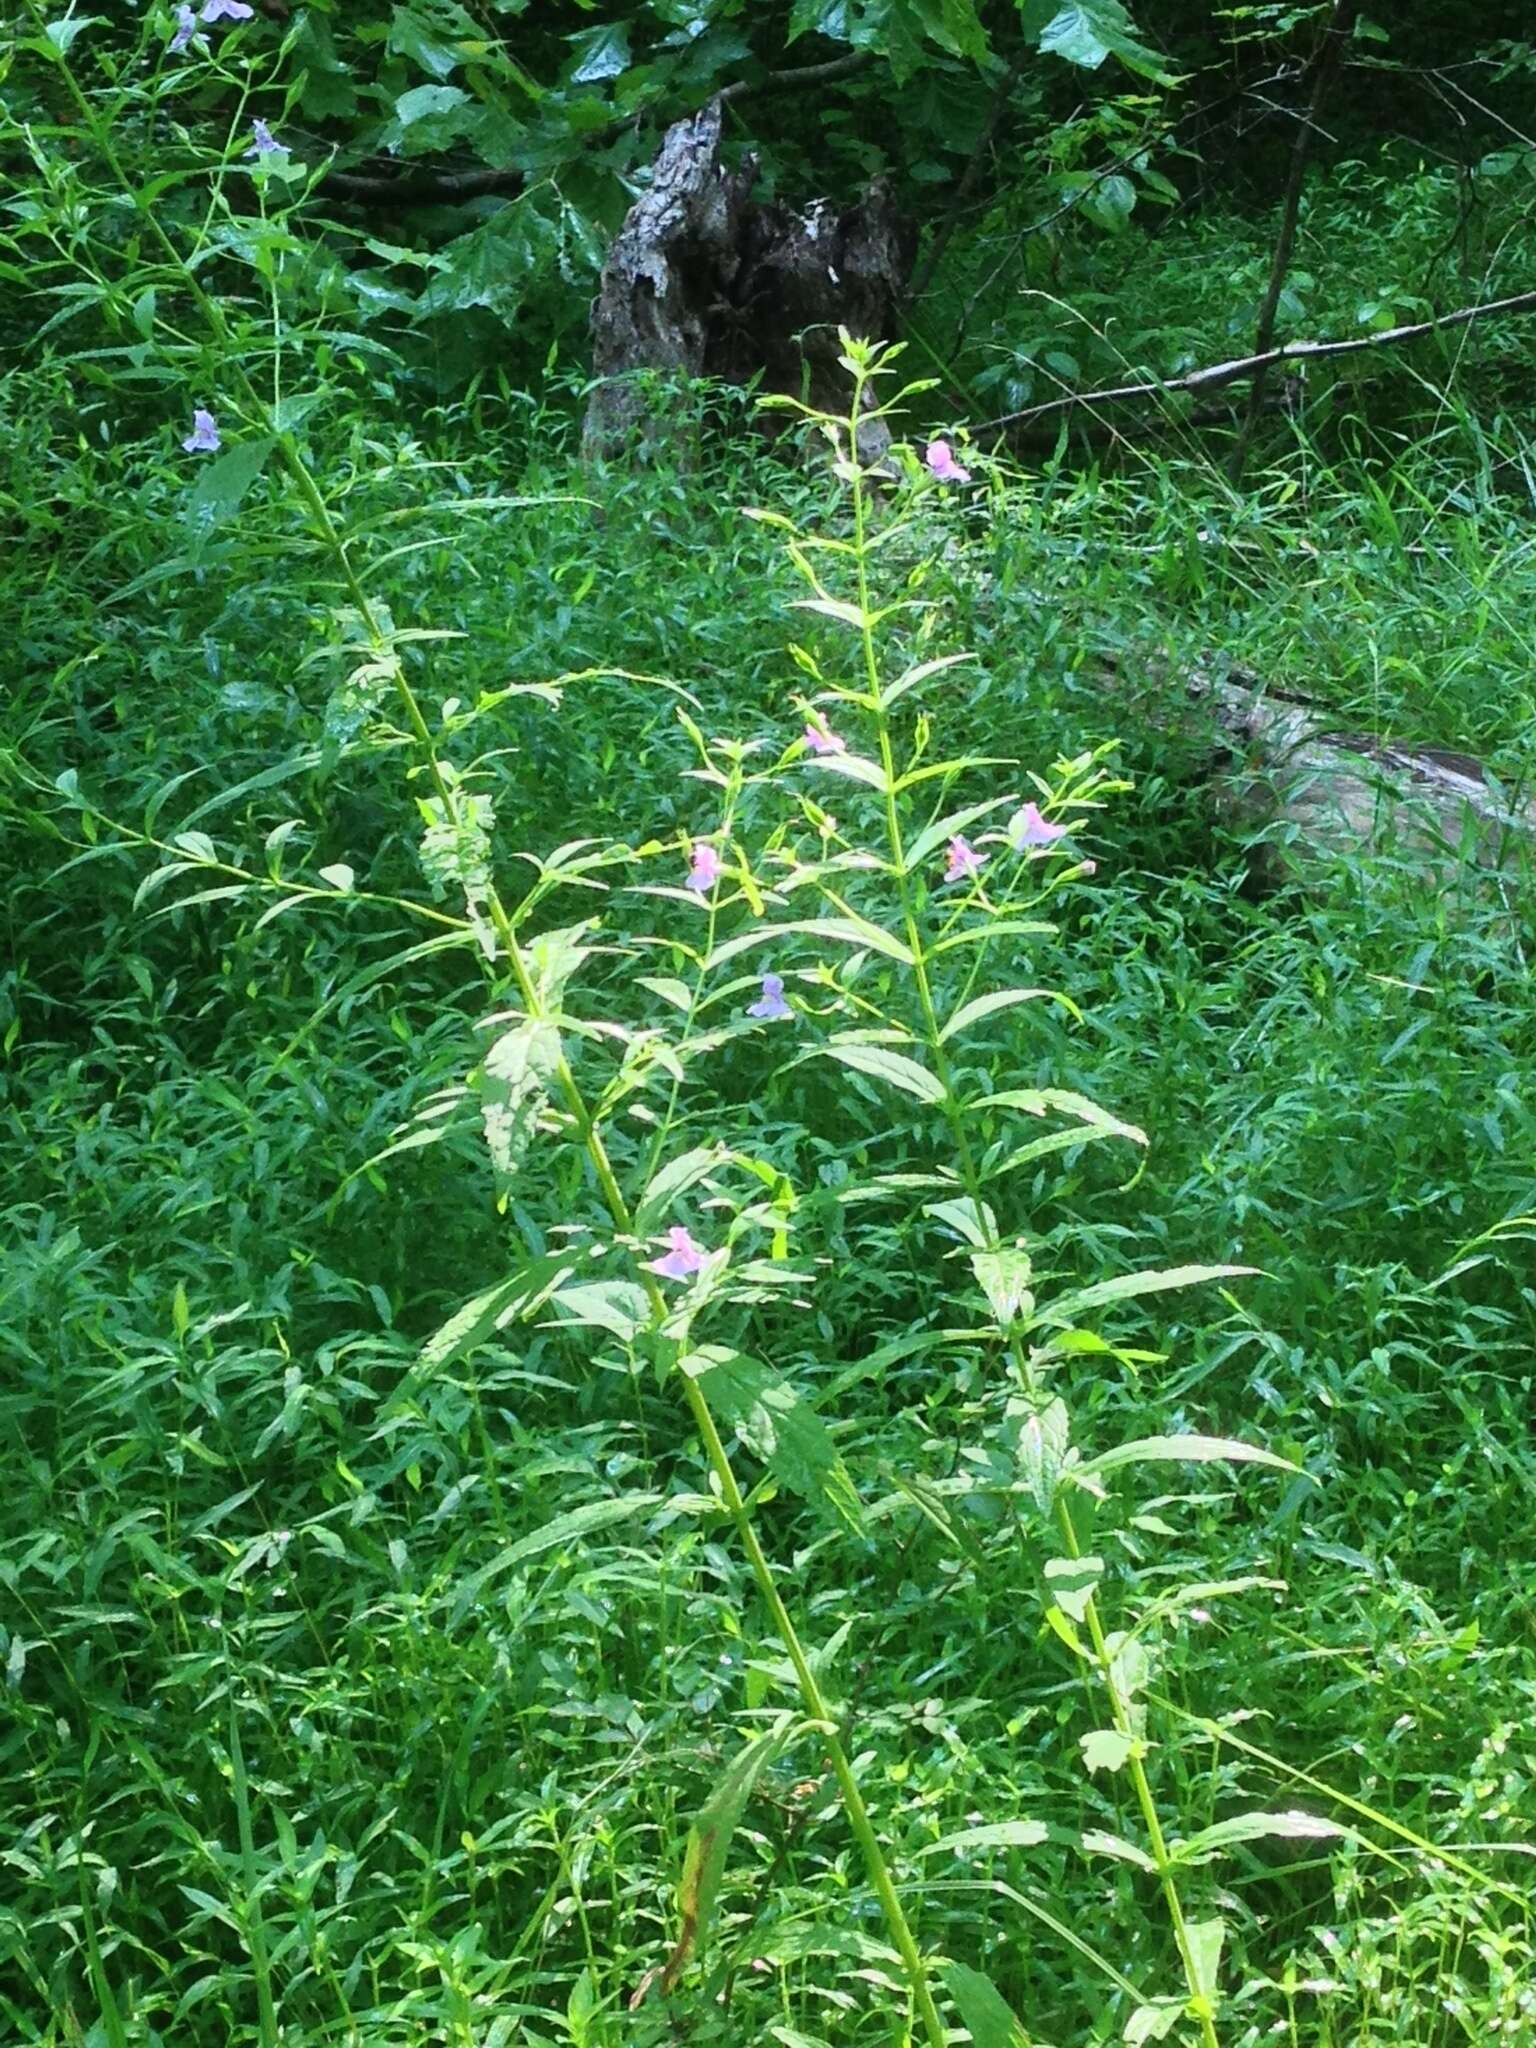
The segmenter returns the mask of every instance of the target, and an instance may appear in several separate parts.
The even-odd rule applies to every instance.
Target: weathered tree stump
[[[1195,667],[1182,675],[1162,674],[1136,692],[1137,708],[1153,722],[1207,749],[1204,767],[1214,812],[1223,822],[1251,836],[1257,879],[1317,881],[1339,859],[1384,859],[1442,889],[1469,870],[1499,881],[1536,856],[1536,802],[1502,792],[1472,756],[1340,729],[1316,702],[1275,689],[1243,670]]]
[[[592,311],[594,367],[598,378],[587,409],[586,445],[590,455],[608,455],[642,430],[653,431],[652,397],[633,375],[640,370],[745,383],[760,375],[765,389],[804,397],[834,411],[847,402],[847,379],[837,368],[839,326],[863,338],[888,336],[915,251],[915,235],[897,212],[889,187],[879,180],[851,207],[820,200],[802,211],[750,202],[757,164],[749,157],[733,172],[720,164],[721,100],[667,130],[647,191],[630,211],[610,249]]]

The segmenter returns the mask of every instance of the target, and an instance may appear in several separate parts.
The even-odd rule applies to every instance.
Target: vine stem
[[[946,2038],[927,1967],[895,1885],[889,1864],[825,1694],[781,1593],[702,1387],[679,1367],[685,1402],[765,1609],[790,1662],[807,1716],[818,1724],[842,1802],[899,1956],[929,2048],[946,2048]],[[241,363],[222,310],[190,270],[170,234],[131,177],[62,52],[57,64],[81,118],[109,170],[171,263],[225,354],[225,366],[241,385],[254,418],[268,429],[313,523],[318,539],[335,564],[374,654],[386,658],[401,705],[448,822],[457,826],[463,818],[454,781],[444,774],[422,706],[360,579],[323,493],[291,434],[283,430]],[[554,1067],[555,1084],[618,1233],[633,1240],[635,1221],[612,1165],[599,1127],[562,1047]],[[544,1015],[541,999],[504,901],[492,883],[484,907],[527,1014],[534,1019]],[[663,1338],[672,1310],[653,1273],[636,1261],[650,1312],[649,1334]],[[249,1831],[249,1814],[243,1814],[242,1842]],[[40,21],[36,0],[29,0],[29,12]]]
[[[953,1137],[960,1180],[971,1203],[978,1229],[982,1226],[982,1181],[958,1096],[932,990],[921,929],[912,895],[897,800],[896,762],[889,713],[884,700],[870,599],[868,513],[864,472],[855,459],[852,463],[854,549],[864,676],[876,728],[884,783],[886,831],[905,935],[912,958],[926,1050],[943,1093],[944,1113]],[[1083,1611],[1093,1655],[1117,1731],[1134,1745],[1127,1766],[1186,1980],[1192,2010],[1200,2023],[1202,2048],[1221,2048],[1209,2000],[1197,1970],[1184,1909],[1152,1788],[1139,1748],[1130,1702],[1117,1678],[1094,1592],[1090,1588]],[[1034,1399],[1040,1397],[1038,1379],[1015,1324],[1005,1337],[1019,1383]],[[872,374],[862,366],[854,371],[854,400],[846,427],[851,450]],[[1083,1555],[1068,1503],[1059,1498],[1055,1514],[1067,1554],[1075,1561]]]

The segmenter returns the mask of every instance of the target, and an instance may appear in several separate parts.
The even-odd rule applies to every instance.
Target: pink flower
[[[1010,819],[1009,838],[1015,850],[1047,845],[1064,836],[1070,828],[1064,824],[1053,824],[1045,819],[1034,801],[1029,801]]]
[[[767,973],[762,978],[760,999],[748,1007],[747,1016],[768,1021],[793,1020],[794,1012],[785,1000],[783,977],[773,973]]]
[[[708,893],[719,879],[722,870],[719,856],[714,847],[706,842],[695,842],[692,852],[690,872],[685,886],[702,896]]]
[[[928,443],[925,452],[925,462],[932,475],[939,481],[945,483],[965,483],[971,481],[971,473],[955,460],[951,446],[946,440],[938,439]]]
[[[818,714],[812,714],[805,727],[803,735],[804,742],[811,752],[819,756],[846,752],[846,742],[828,726]]]
[[[945,883],[953,882],[973,876],[978,873],[986,858],[969,844],[963,836],[956,836],[950,840],[948,848],[948,863],[944,877]]]
[[[661,1256],[647,1263],[648,1269],[664,1277],[675,1279],[684,1279],[699,1271],[704,1263],[705,1254],[685,1226],[672,1226],[668,1232],[669,1250]]]

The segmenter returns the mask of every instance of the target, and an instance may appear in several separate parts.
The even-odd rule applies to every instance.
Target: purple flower
[[[762,977],[760,999],[748,1007],[747,1016],[768,1021],[793,1020],[794,1012],[784,998],[784,984],[782,976],[769,972]]]
[[[1034,801],[1029,801],[1010,819],[1009,838],[1015,850],[1047,845],[1066,835],[1070,827],[1064,824],[1053,824],[1045,819]]]
[[[928,443],[925,452],[925,462],[932,475],[941,483],[965,483],[971,481],[971,473],[955,460],[950,444],[946,440],[938,439]]]
[[[245,156],[264,156],[275,153],[283,153],[286,147],[275,138],[265,121],[258,118],[254,121],[252,130],[254,139],[252,147],[246,150]]]
[[[217,452],[221,445],[220,435],[213,414],[205,409],[199,408],[194,410],[193,431],[181,444],[186,452]]]
[[[944,877],[945,882],[953,882],[973,876],[979,871],[986,857],[971,846],[963,836],[954,836],[948,843],[948,862]]]
[[[819,756],[846,752],[846,742],[827,725],[826,721],[817,714],[812,714],[805,727],[803,737],[804,742],[811,752]]]
[[[692,851],[690,872],[685,886],[702,896],[708,893],[719,879],[722,870],[718,853],[712,845],[702,841],[695,843]]]
[[[706,1255],[685,1226],[672,1226],[668,1232],[669,1250],[662,1256],[646,1263],[650,1271],[671,1279],[684,1279],[700,1270]]]
[[[179,54],[186,49],[196,31],[198,24],[197,15],[191,6],[183,4],[178,8],[176,31],[171,40],[169,47],[172,54]]]
[[[206,24],[225,19],[234,21],[252,19],[254,8],[243,0],[206,0],[201,12],[201,21]]]

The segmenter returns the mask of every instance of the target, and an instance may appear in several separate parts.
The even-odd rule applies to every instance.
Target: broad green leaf
[[[452,113],[471,104],[470,96],[460,88],[440,85],[423,85],[411,89],[399,96],[394,105],[395,117],[403,132],[434,116]]]
[[[680,1933],[662,1969],[659,1981],[662,1992],[671,1994],[690,1960],[707,1940],[735,1829],[762,1771],[775,1761],[799,1731],[799,1725],[787,1716],[777,1727],[753,1739],[734,1758],[690,1829],[677,1898]]]
[[[1135,1747],[1135,1739],[1115,1729],[1100,1729],[1083,1734],[1078,1738],[1087,1770],[1091,1773],[1104,1770],[1114,1773],[1123,1767]]]
[[[1008,1008],[1042,999],[1058,1003],[1078,1021],[1082,1022],[1082,1013],[1071,999],[1060,992],[1044,988],[1016,987],[994,991],[966,1002],[941,1029],[940,1036],[942,1042],[989,1016]],[[977,1106],[1007,1103],[1014,1094],[1040,1098],[1043,1112],[1046,1094],[1060,1091],[1011,1091],[1006,1095],[986,1097]]]
[[[716,947],[708,958],[707,967],[712,970],[749,948],[795,936],[829,940],[879,952],[908,966],[912,965],[912,955],[904,944],[875,925],[860,919],[817,918],[755,926]]]
[[[488,1148],[499,1175],[515,1174],[532,1136],[536,1119],[546,1099],[548,1083],[556,1071],[561,1051],[559,1034],[553,1025],[541,1019],[526,1019],[502,1035],[490,1049],[475,1076]]]
[[[1090,1853],[1101,1854],[1127,1862],[1144,1871],[1155,1873],[1157,1867],[1152,1857],[1139,1847],[1104,1830],[1085,1830],[1080,1837],[1081,1848]]]
[[[1075,1623],[1083,1623],[1090,1602],[1105,1570],[1105,1559],[1095,1556],[1085,1556],[1076,1559],[1055,1558],[1046,1562],[1043,1573],[1048,1597]]]
[[[1250,1275],[1259,1269],[1242,1266],[1191,1266],[1130,1274],[1095,1284],[1059,1298],[1042,1309],[1034,1319],[1037,1326],[1047,1328],[1068,1326],[1088,1311],[1146,1294],[1184,1288],[1220,1279]]]
[[[937,1105],[945,1100],[944,1086],[930,1071],[915,1060],[888,1048],[859,1043],[833,1042],[822,1049],[825,1055],[856,1071],[886,1082],[927,1103]]]
[[[1161,58],[1138,39],[1133,21],[1118,0],[1077,0],[1077,4],[1058,8],[1038,32],[1038,46],[1043,53],[1055,55],[1080,68],[1096,69],[1113,54],[1133,72],[1161,83],[1171,82]],[[1027,1],[1022,8],[1029,33],[1044,9]]]
[[[261,475],[275,442],[272,436],[260,436],[236,444],[202,469],[188,500],[186,523],[201,534],[232,517],[249,490]]]
[[[630,1281],[613,1279],[561,1286],[553,1291],[551,1298],[560,1311],[562,1320],[604,1329],[628,1344],[651,1319],[650,1302],[643,1288]]]
[[[844,752],[820,756],[808,755],[801,765],[862,783],[884,794],[888,787],[887,777],[880,764],[866,757]]]
[[[1030,1253],[1020,1245],[976,1250],[971,1257],[972,1270],[1000,1327],[1007,1330],[1018,1319],[1032,1315],[1035,1298],[1030,1287],[1033,1269]]]
[[[1166,1999],[1138,2007],[1128,2018],[1122,2037],[1128,2048],[1139,2048],[1139,2044],[1166,2039],[1184,2015],[1186,2001],[1182,1999]]]
[[[1048,1838],[1050,1831],[1046,1823],[1038,1820],[1021,1819],[1012,1821],[982,1825],[948,1834],[916,1851],[924,1857],[951,1851],[969,1855],[997,1848],[1027,1848],[1037,1846]]]
[[[682,1369],[697,1381],[711,1408],[789,1489],[806,1499],[824,1499],[849,1523],[858,1527],[862,1517],[861,1502],[823,1419],[787,1380],[760,1361],[726,1347],[702,1346],[682,1359]]]
[[[1227,1925],[1219,1916],[1204,1920],[1187,1922],[1186,1938],[1197,1991],[1214,2009],[1218,2003],[1220,1963]]]
[[[538,1307],[570,1271],[570,1262],[549,1256],[528,1261],[512,1274],[467,1302],[423,1345],[418,1361],[422,1367],[435,1370],[458,1361],[498,1328]]]
[[[1084,1476],[1096,1476],[1126,1465],[1165,1462],[1218,1462],[1249,1463],[1293,1473],[1303,1469],[1284,1457],[1241,1441],[1193,1434],[1145,1438],[1126,1442],[1077,1465],[1073,1471]]]
[[[624,22],[612,22],[592,27],[569,37],[573,50],[573,64],[568,76],[572,84],[593,84],[620,76],[632,64],[628,28]]]
[[[635,1228],[638,1235],[649,1238],[666,1219],[671,1207],[677,1198],[723,1164],[729,1156],[728,1149],[719,1143],[693,1149],[668,1162],[659,1169],[648,1184],[635,1212]]]
[[[81,32],[90,27],[107,21],[108,17],[92,16],[72,16],[67,18],[51,22],[45,26],[44,33],[48,43],[61,56],[68,54],[75,40]]]
[[[962,1964],[950,1962],[943,1967],[944,1983],[976,2048],[1029,2048],[1028,2038],[1006,2002],[988,1977]]]
[[[1020,1477],[1041,1515],[1049,1514],[1054,1506],[1062,1472],[1065,1467],[1070,1441],[1070,1422],[1067,1408],[1060,1399],[1053,1399],[1042,1411],[1025,1415],[1019,1426],[1015,1455]]]
[[[1336,1839],[1348,1836],[1350,1831],[1336,1822],[1299,1810],[1276,1812],[1254,1811],[1234,1816],[1214,1824],[1170,1849],[1171,1860],[1181,1864],[1197,1863],[1240,1844],[1264,1838],[1297,1839]]]
[[[888,710],[907,691],[938,673],[974,659],[971,653],[958,653],[921,663],[909,668],[882,693],[883,707]]]
[[[977,1204],[970,1196],[961,1196],[927,1205],[923,1213],[950,1226],[970,1245],[979,1249],[995,1245],[998,1233],[997,1219],[987,1203]]]

